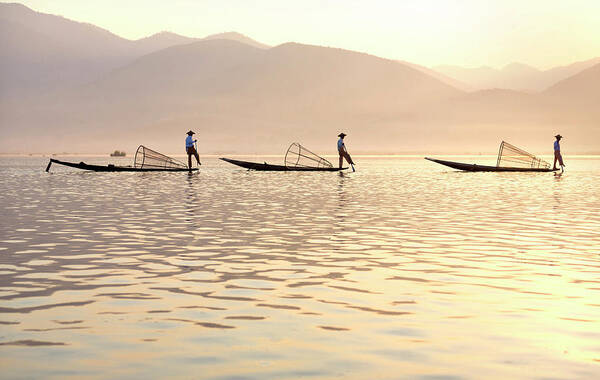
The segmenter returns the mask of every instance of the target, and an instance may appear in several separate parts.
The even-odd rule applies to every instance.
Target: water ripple
[[[121,377],[184,377],[202,372],[209,378],[249,378],[272,379],[306,377],[383,378],[522,378],[533,372],[539,377],[592,378],[600,376],[597,332],[600,328],[600,212],[600,159],[573,159],[565,174],[463,173],[447,170],[418,158],[362,158],[358,173],[259,173],[237,169],[215,159],[206,159],[200,173],[89,173],[58,167],[50,174],[44,173],[45,160],[34,158],[0,158],[0,203],[4,209],[0,225],[0,341],[3,371],[26,377],[63,377],[67,366],[76,377],[109,371]],[[200,349],[208,355],[189,356]],[[51,355],[61,360],[44,360]]]

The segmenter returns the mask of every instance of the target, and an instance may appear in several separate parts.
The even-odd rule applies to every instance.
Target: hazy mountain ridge
[[[597,64],[600,63],[600,56],[589,60],[577,62],[567,65],[555,67],[547,70],[540,70],[525,64],[517,63],[512,63],[500,69],[485,66],[473,68],[468,68],[450,65],[441,65],[433,67],[432,69],[455,80],[465,83],[475,90],[498,88],[532,92],[540,92],[545,90],[562,80],[563,80]]]
[[[198,39],[179,35],[168,31],[163,31],[147,37],[135,40],[135,49],[143,54],[146,54],[155,51],[164,49],[172,46],[186,44],[197,41]]]
[[[79,22],[68,19],[61,16],[37,12],[19,3],[0,3],[0,19],[19,23],[37,32],[47,35],[60,35],[66,41],[73,45],[77,45],[81,48],[91,51],[95,50],[93,44],[105,41],[111,41],[114,43],[122,43],[126,40],[105,29],[101,28],[89,23]],[[73,34],[74,27],[79,33]]]
[[[2,84],[2,93],[13,91],[21,92],[25,89],[42,90],[84,82],[94,78],[101,73],[117,66],[134,55],[128,49],[128,41],[121,38],[105,30],[92,25],[68,20],[61,17],[35,12],[19,4],[0,4],[0,26],[2,33],[0,40],[0,52],[3,63],[0,80]]]
[[[125,65],[146,54],[176,45],[191,43],[202,39],[182,36],[169,32],[161,32],[148,37],[136,40],[129,40],[118,36],[106,30],[87,23],[77,22],[58,16],[36,12],[23,5],[14,3],[0,3],[0,58],[3,62],[0,74],[0,96],[14,92],[25,94],[29,92],[50,91],[57,88],[65,88],[90,82],[117,68]],[[230,39],[240,41],[257,47],[266,48],[267,46],[238,33],[230,32],[205,37],[205,39]]]
[[[398,62],[402,64],[407,65],[422,72],[439,80],[451,86],[464,91],[473,91],[473,87],[463,82],[450,77],[435,70],[427,67],[406,61],[398,60]]]
[[[559,82],[545,91],[542,95],[546,103],[552,107],[568,107],[576,111],[578,118],[573,118],[572,122],[590,126],[591,130],[600,131],[600,107],[598,107],[600,96],[600,63],[599,63],[573,76]],[[600,140],[596,140],[596,146],[600,149]]]
[[[135,44],[135,48],[143,54],[160,50],[173,46],[187,44],[199,41],[207,40],[222,39],[235,41],[261,49],[268,49],[270,46],[263,44],[237,32],[227,32],[209,35],[203,38],[195,38],[183,36],[178,34],[166,31],[162,31],[153,35],[133,41]]]
[[[328,124],[332,134],[339,128],[375,118],[393,120],[398,112],[411,112],[418,105],[460,96],[461,92],[416,70],[393,61],[351,51],[291,43],[264,50],[230,40],[203,40],[189,44],[175,46],[143,56],[127,66],[115,70],[92,83],[42,98],[32,107],[45,113],[43,120],[35,111],[20,129],[20,133],[37,133],[39,124],[66,133],[80,135],[82,122],[99,142],[108,132],[118,132],[121,136],[132,138],[138,133],[164,140],[164,127],[174,131],[182,125],[209,124],[215,133],[233,138],[240,133],[240,128],[253,130],[253,136],[244,139],[257,139],[255,146],[271,145],[275,141],[283,146],[294,136],[303,135],[309,138],[323,134],[323,126]],[[355,134],[375,135],[385,139],[386,132],[363,130]],[[68,104],[69,113],[60,112]]]
[[[598,105],[598,101],[600,98],[600,63],[597,64],[578,73],[573,76],[563,80],[557,83],[545,91],[545,94],[563,96],[567,95],[571,99],[576,98],[580,100],[588,100]]]
[[[246,44],[256,48],[263,49],[267,49],[271,47],[271,46],[261,43],[246,36],[240,33],[236,32],[226,32],[222,33],[214,34],[203,38],[202,40],[222,39],[231,40]]]
[[[447,83],[452,80],[428,72],[418,65],[400,62],[346,50],[291,43],[269,48],[259,43],[250,44],[242,34],[227,33],[196,40],[164,31],[136,42],[101,32],[100,41],[110,40],[110,48],[97,50],[92,56],[84,49],[75,49],[68,39],[52,38],[22,24],[1,18],[0,27],[22,37],[22,44],[14,44],[14,35],[0,36],[7,59],[12,59],[5,46],[24,49],[25,53],[12,55],[21,59],[18,68],[26,75],[80,75],[84,78],[62,78],[62,86],[40,91],[40,80],[32,81],[30,89],[20,82],[13,85],[30,92],[27,98],[7,90],[3,82],[17,71],[9,65],[2,73],[3,97],[0,103],[0,152],[56,151],[114,151],[116,141],[128,141],[118,147],[133,150],[140,142],[167,152],[179,152],[183,133],[192,127],[199,135],[201,151],[224,151],[277,153],[292,141],[299,141],[316,150],[331,151],[338,131],[347,131],[354,152],[461,151],[485,151],[503,139],[545,152],[551,136],[558,132],[570,139],[572,149],[595,150],[600,137],[598,109],[587,106],[600,86],[596,69],[564,80],[541,95],[508,90],[462,91]],[[52,66],[35,66],[40,55],[59,58]],[[532,71],[517,64],[506,69],[515,72]],[[127,58],[119,49],[127,44]]]

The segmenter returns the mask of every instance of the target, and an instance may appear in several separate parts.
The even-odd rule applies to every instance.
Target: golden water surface
[[[224,379],[435,379],[600,378],[600,158],[566,158],[566,173],[463,173],[414,157],[357,158],[357,173],[287,173],[247,171],[212,158],[204,159],[200,173],[94,173],[53,165],[50,174],[43,172],[47,158],[0,158],[0,378],[163,378],[167,377]],[[69,160],[104,163],[109,159],[76,157]],[[478,162],[478,158],[462,158],[462,162]]]

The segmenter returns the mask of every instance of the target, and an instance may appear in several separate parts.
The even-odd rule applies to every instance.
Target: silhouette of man
[[[191,159],[192,155],[195,156],[198,165],[201,165],[199,158],[198,152],[196,150],[194,146],[194,143],[198,140],[194,140],[192,136],[192,135],[196,133],[191,130],[187,132],[188,137],[187,135],[185,142],[186,146],[186,152],[188,156],[188,167],[191,171],[192,166],[192,162]]]
[[[560,141],[563,137],[559,134],[555,136],[556,140],[554,143],[554,157],[553,170],[557,170],[556,166],[557,160],[563,170],[564,165],[562,156],[560,150]]]
[[[343,140],[346,135],[345,133],[341,133],[337,136],[340,137],[337,143],[337,145],[339,156],[339,168],[342,168],[343,161],[344,157],[348,163],[353,166],[352,167],[353,171],[355,171],[354,167],[354,163],[347,151]]]

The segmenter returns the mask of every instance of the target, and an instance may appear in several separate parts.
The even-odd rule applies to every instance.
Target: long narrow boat
[[[530,168],[508,167],[487,166],[485,165],[471,164],[449,161],[430,158],[425,157],[428,160],[434,162],[456,169],[465,171],[478,172],[549,172],[556,171],[551,169],[545,168]]]
[[[502,141],[499,149],[496,166],[481,165],[456,162],[424,157],[428,160],[459,170],[475,172],[552,172],[560,169],[551,169],[549,163],[509,143]]]
[[[185,164],[172,158],[140,145],[137,150],[134,159],[134,166],[117,166],[112,164],[104,165],[93,165],[82,162],[77,163],[57,160],[58,159],[51,159],[46,168],[47,173],[53,163],[84,170],[100,172],[172,172],[197,171],[198,168],[188,169]]]
[[[58,159],[51,159],[45,171],[49,171],[51,164],[54,163],[74,168],[99,172],[175,172],[190,171],[186,168],[140,168],[129,166],[116,166],[112,164],[104,165],[93,165],[82,162],[77,163],[57,160]],[[192,168],[191,171],[197,171],[199,168]]]
[[[347,167],[339,168],[334,167],[328,160],[314,153],[298,143],[292,143],[286,152],[284,159],[284,165],[276,165],[270,164],[236,160],[225,158],[220,159],[224,161],[250,170],[265,171],[310,171],[308,172],[320,171],[335,172],[347,169]]]
[[[290,167],[282,165],[277,165],[265,163],[261,163],[237,160],[225,158],[220,159],[224,161],[250,170],[265,171],[326,171],[331,172],[343,170],[347,169],[347,167],[340,168],[330,167]]]

